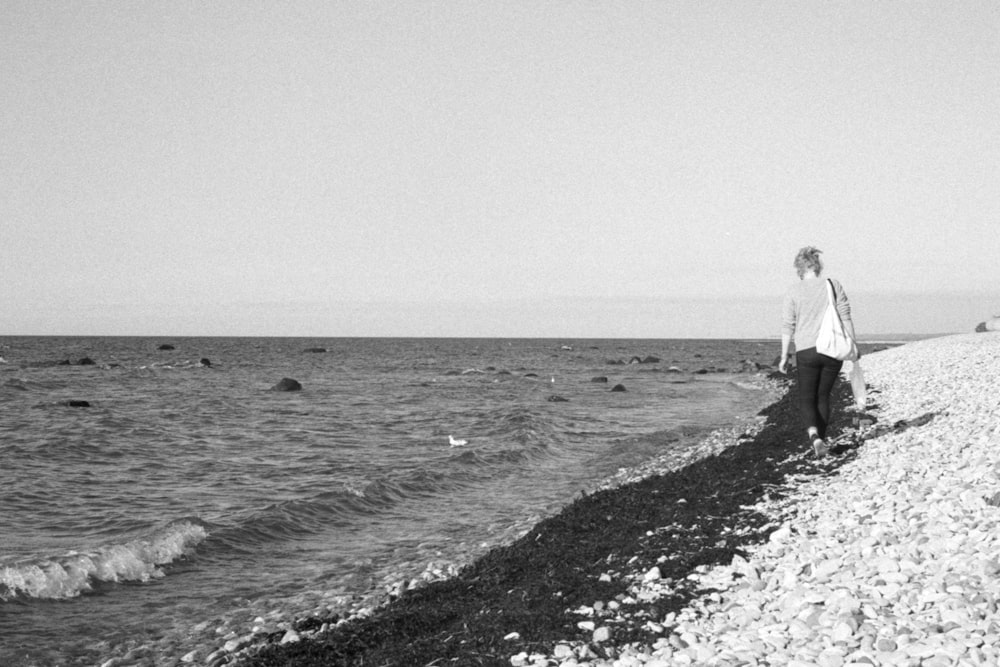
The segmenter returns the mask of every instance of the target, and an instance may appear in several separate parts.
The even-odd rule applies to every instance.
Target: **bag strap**
[[[828,288],[828,296],[829,304],[836,308],[836,293],[831,279],[827,278],[826,281]]]
[[[843,327],[843,321],[840,315],[837,305],[835,288],[831,279],[827,278],[826,281],[828,288],[828,303],[830,308],[832,308],[838,321],[841,323],[841,327]]]

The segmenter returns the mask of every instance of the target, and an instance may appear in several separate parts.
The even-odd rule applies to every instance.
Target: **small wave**
[[[443,489],[445,476],[416,471],[410,479],[347,482],[340,490],[326,491],[308,499],[290,500],[271,504],[256,511],[235,525],[213,531],[213,545],[239,552],[252,552],[265,543],[312,535],[335,526],[348,526],[360,517],[372,516],[403,503],[413,502]]]
[[[483,422],[472,427],[472,432],[483,430],[495,438],[510,441],[525,447],[544,449],[561,440],[561,432],[548,414],[521,406],[510,408],[499,408],[484,416]]]
[[[730,383],[736,387],[743,390],[758,392],[764,391],[767,388],[759,382],[749,381],[735,380]]]
[[[178,520],[155,532],[148,537],[102,547],[88,553],[72,552],[63,556],[26,562],[0,568],[0,600],[7,601],[19,596],[49,599],[66,599],[76,597],[92,590],[95,582],[143,582],[164,576],[161,566],[172,562],[190,553],[193,548],[209,536],[205,526],[195,520]]]
[[[28,392],[38,391],[49,392],[60,390],[66,387],[65,382],[49,381],[42,381],[17,377],[11,377],[4,382],[1,386],[6,389]]]
[[[267,505],[242,518],[237,524],[212,530],[212,550],[252,553],[268,543],[314,535],[333,528],[350,526],[363,519],[402,508],[419,507],[424,500],[477,484],[523,466],[529,455],[522,446],[505,449],[464,450],[456,454],[449,454],[434,467],[427,466],[398,472],[378,479],[343,482],[342,488],[319,493],[309,498],[283,501]]]
[[[514,447],[512,448],[467,450],[455,455],[450,458],[448,462],[462,467],[455,470],[453,474],[460,475],[462,479],[470,482],[492,477],[504,470],[523,465],[532,459],[532,451],[523,447]]]
[[[3,383],[3,388],[13,389],[21,391],[27,391],[29,387],[27,381],[20,378],[12,378]]]

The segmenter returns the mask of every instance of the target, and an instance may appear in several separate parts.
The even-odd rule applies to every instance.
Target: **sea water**
[[[193,650],[203,656],[263,618],[294,617],[339,607],[402,581],[432,578],[519,534],[619,470],[692,444],[709,431],[754,414],[763,394],[745,379],[753,363],[770,364],[778,352],[774,341],[690,340],[131,338],[0,337],[0,665],[99,665],[112,657],[130,655],[135,664],[167,665]],[[271,390],[285,376],[302,383],[300,392]],[[448,436],[468,442],[455,448]]]

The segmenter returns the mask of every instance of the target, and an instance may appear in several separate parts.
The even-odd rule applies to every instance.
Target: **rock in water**
[[[71,399],[66,402],[66,405],[70,407],[91,407],[89,402],[85,400],[79,400]]]
[[[609,391],[614,392],[625,392],[627,391],[626,387],[622,384],[617,384]]]
[[[272,391],[298,391],[302,389],[302,385],[297,380],[290,378],[282,378],[282,380],[272,387]]]
[[[158,350],[167,351],[173,350],[176,348],[172,345],[168,344],[161,344],[158,348]]]

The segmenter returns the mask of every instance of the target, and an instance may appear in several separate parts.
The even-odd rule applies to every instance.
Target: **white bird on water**
[[[451,447],[463,446],[468,444],[468,440],[464,439],[457,439],[450,435],[449,436],[449,442]]]

